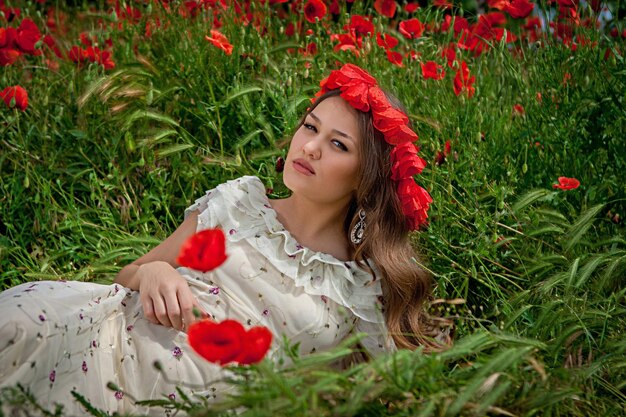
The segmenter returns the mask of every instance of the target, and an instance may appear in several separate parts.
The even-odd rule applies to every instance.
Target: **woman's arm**
[[[140,297],[146,318],[154,323],[182,330],[194,320],[193,307],[199,306],[186,281],[175,269],[178,265],[176,259],[182,245],[187,239],[196,232],[198,211],[191,213],[179,227],[165,240],[146,254],[120,270],[114,281],[124,286],[140,292]]]
[[[137,273],[141,266],[153,262],[163,262],[168,264],[174,268],[178,266],[176,259],[181,247],[185,240],[195,233],[196,229],[198,212],[194,210],[172,234],[157,246],[147,253],[120,270],[114,281],[124,286],[135,290],[139,290],[139,281],[140,277]]]

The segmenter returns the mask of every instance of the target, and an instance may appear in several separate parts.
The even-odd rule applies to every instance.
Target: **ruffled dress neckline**
[[[369,322],[380,323],[384,321],[382,315],[382,292],[380,281],[368,272],[360,268],[355,261],[342,261],[329,254],[313,250],[301,245],[297,241],[278,219],[277,213],[271,205],[262,181],[254,176],[246,176],[224,183],[209,191],[186,211],[186,217],[192,209],[200,211],[198,218],[198,230],[210,227],[222,227],[229,242],[245,240],[265,257],[279,272],[292,279],[297,287],[303,287],[304,291],[312,295],[323,295],[348,308],[357,316]]]

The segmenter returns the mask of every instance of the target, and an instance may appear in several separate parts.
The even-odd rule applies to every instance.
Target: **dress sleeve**
[[[185,209],[184,218],[187,219],[190,214],[195,211],[199,212],[197,228],[197,232],[207,228],[213,228],[217,226],[217,217],[214,212],[215,210],[213,202],[217,197],[218,199],[220,193],[217,188],[206,191],[205,195],[197,199],[192,205]]]
[[[386,327],[384,323],[374,323],[361,319],[357,319],[354,330],[357,333],[366,333],[365,337],[361,339],[361,343],[369,355],[375,358],[383,354],[396,351],[397,349],[393,340],[389,335]]]

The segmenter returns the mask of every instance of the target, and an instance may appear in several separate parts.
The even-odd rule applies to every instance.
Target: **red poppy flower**
[[[64,56],[63,55],[54,38],[50,35],[45,35],[42,40],[54,53],[57,57],[61,58]]]
[[[387,34],[381,34],[379,31],[376,36],[377,38],[377,44],[381,47],[385,49],[391,49],[395,47],[398,43],[398,39],[391,35]]]
[[[251,364],[260,362],[265,356],[271,345],[273,335],[265,326],[257,326],[250,329],[245,333],[242,351],[235,361],[243,365]]]
[[[534,8],[534,3],[532,3],[528,0],[511,0],[510,3],[503,10],[508,13],[511,17],[516,18],[524,18],[530,15],[530,14]]]
[[[17,108],[23,111],[27,108],[28,104],[28,95],[25,89],[20,86],[13,86],[11,87],[7,87],[0,92],[0,98],[5,102],[7,106],[12,107],[12,104]]]
[[[420,174],[426,166],[426,162],[418,156],[418,150],[412,142],[404,142],[394,147],[390,154],[392,165],[392,180],[397,181],[406,178],[410,178],[414,175]]]
[[[245,330],[241,323],[234,320],[226,320],[220,323],[209,320],[201,320],[193,323],[189,326],[188,333],[188,337],[189,345],[201,356],[207,360],[221,365],[225,365],[236,360],[242,354],[242,345],[244,338]]]
[[[454,68],[454,63],[456,60],[456,48],[454,43],[450,43],[449,47],[444,47],[441,53],[441,56],[446,58],[447,59],[447,63],[450,68]]]
[[[552,185],[554,189],[556,189],[569,190],[578,188],[580,185],[580,181],[575,178],[562,177],[558,177],[558,180],[559,184],[554,184]]]
[[[222,264],[227,258],[225,251],[225,236],[222,230],[217,228],[203,230],[193,235],[183,243],[176,261],[179,265],[206,272],[215,268]]]
[[[110,51],[101,50],[97,47],[88,47],[83,53],[90,62],[95,62],[101,65],[106,69],[111,69],[115,68],[115,64],[112,59],[112,55]]]
[[[226,54],[230,56],[233,50],[233,45],[229,41],[225,35],[218,31],[213,29],[209,32],[211,33],[211,37],[205,35],[205,39],[220,49],[222,49]]]
[[[475,81],[475,76],[469,77],[470,73],[466,63],[463,60],[461,63],[461,68],[458,70],[454,79],[454,92],[458,97],[462,92],[466,92],[468,98],[472,97],[475,92],[475,88],[472,86]]]
[[[374,26],[370,19],[366,17],[359,15],[352,15],[350,19],[350,23],[347,28],[354,31],[358,37],[358,35],[365,35],[374,33]]]
[[[399,67],[403,67],[403,55],[398,52],[387,49],[386,52],[388,60],[393,64]]]
[[[438,64],[434,61],[429,61],[425,63],[420,63],[422,71],[422,76],[426,79],[442,80],[445,76],[445,72],[442,66]]]
[[[20,51],[13,49],[0,49],[0,66],[6,66],[11,65],[22,55]]]
[[[517,115],[523,116],[525,113],[524,107],[520,104],[518,103],[513,106],[513,113]]]
[[[219,323],[211,320],[201,320],[190,324],[188,331],[188,343],[197,353],[208,361],[222,365],[226,365],[232,362],[237,362],[241,364],[251,364],[261,361],[271,346],[272,334],[267,328],[259,326],[246,331],[239,321],[231,320],[225,320]]]
[[[396,9],[396,4],[394,0],[375,0],[374,7],[377,12],[384,16],[391,18],[395,15]]]
[[[420,8],[419,3],[414,2],[410,2],[406,4],[405,3],[404,10],[409,14],[414,12]]]
[[[384,110],[376,109],[374,111],[374,127],[381,132],[385,133],[396,128],[397,126],[402,125],[406,125],[409,120],[407,116],[401,111],[397,109],[390,106],[387,106]]]
[[[459,33],[465,29],[469,29],[469,23],[467,19],[461,16],[446,15],[443,22],[442,21],[441,30],[443,32],[447,32],[452,25],[454,31],[455,37],[458,37]]]
[[[405,21],[400,22],[399,27],[399,32],[408,39],[413,39],[421,37],[424,31],[424,26],[417,18],[413,18]]]
[[[21,23],[19,27],[16,32],[15,42],[21,51],[27,53],[32,54],[36,53],[35,49],[35,45],[41,38],[41,34],[36,24],[32,20],[25,18]]]
[[[452,9],[453,5],[451,1],[449,0],[433,0],[433,5],[441,9],[448,10],[448,9]]]
[[[416,230],[420,225],[425,223],[427,219],[427,213],[429,206],[432,201],[431,197],[425,189],[415,183],[411,177],[400,181],[397,187],[397,192],[402,205],[402,209],[407,219],[407,225],[410,230]]]
[[[320,20],[326,15],[327,11],[327,7],[325,3],[321,0],[308,0],[304,7],[304,13],[306,20],[311,23],[315,23]]]

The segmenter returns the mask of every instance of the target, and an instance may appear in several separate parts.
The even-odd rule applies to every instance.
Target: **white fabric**
[[[185,333],[151,323],[144,319],[138,293],[116,284],[108,285],[70,281],[24,283],[0,294],[0,387],[20,383],[28,387],[43,404],[49,407],[55,402],[64,404],[68,415],[84,415],[82,408],[68,392],[75,389],[97,407],[110,412],[147,412],[135,407],[131,399],[153,399],[175,394],[177,384],[189,392],[218,400],[226,394],[224,385],[215,382],[227,371],[202,359],[187,345]],[[351,262],[343,262],[329,255],[300,246],[278,220],[266,197],[263,183],[257,177],[243,177],[221,185],[207,193],[186,210],[185,217],[195,210],[199,211],[197,230],[221,226],[227,237],[227,261],[216,270],[204,274],[187,268],[177,269],[187,280],[203,308],[219,321],[229,318],[238,320],[246,326],[265,325],[273,332],[274,339],[269,357],[275,360],[281,359],[281,343],[285,335],[292,344],[298,343],[301,354],[327,350],[335,346],[353,331],[365,331],[369,335],[362,343],[374,355],[395,347],[386,335],[381,310],[381,283]],[[105,387],[112,381],[127,394],[115,393]],[[159,360],[164,371],[158,372],[152,364]],[[162,410],[152,410],[155,415],[162,414]]]

